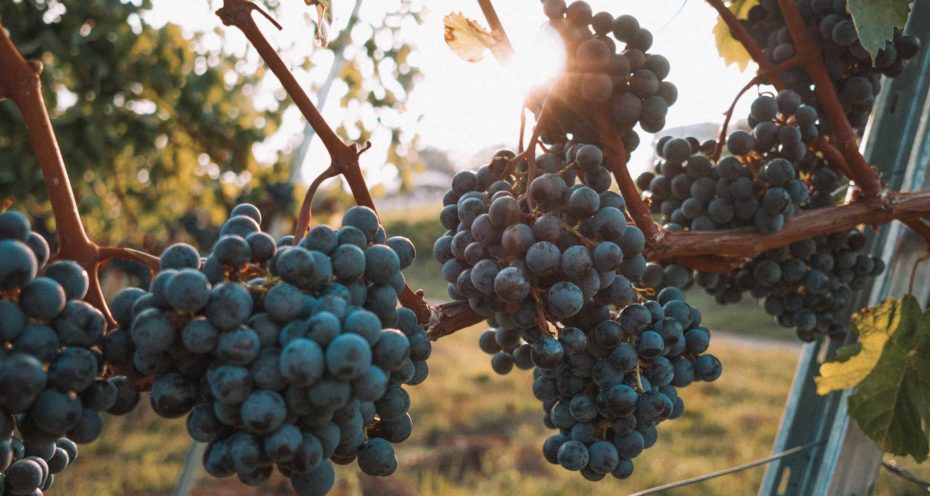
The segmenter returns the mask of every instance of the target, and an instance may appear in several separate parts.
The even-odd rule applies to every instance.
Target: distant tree
[[[417,154],[423,163],[426,170],[444,173],[450,176],[454,175],[458,170],[446,151],[433,147],[428,147],[418,150]]]

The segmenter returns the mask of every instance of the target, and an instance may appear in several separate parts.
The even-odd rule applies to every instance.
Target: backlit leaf
[[[733,37],[729,28],[723,20],[719,16],[713,30],[716,44],[719,53],[727,65],[736,63],[741,70],[745,70],[748,63],[752,60],[750,55],[739,41]],[[749,10],[753,7],[758,4],[760,0],[734,0],[728,3],[729,9],[740,19],[745,19],[748,15]]]
[[[830,392],[855,387],[872,371],[878,362],[885,344],[900,324],[899,300],[889,299],[879,305],[854,317],[852,323],[859,336],[859,340],[856,344],[840,348],[835,356],[821,365],[820,376],[815,378],[818,394],[824,395]]]
[[[491,33],[473,20],[467,18],[461,13],[451,13],[444,18],[444,39],[453,52],[461,58],[470,62],[476,62],[482,59],[485,51],[489,49],[495,50],[499,43]]]

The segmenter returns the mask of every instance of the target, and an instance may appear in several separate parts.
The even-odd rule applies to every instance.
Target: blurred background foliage
[[[278,89],[278,83],[263,65],[224,48],[223,42],[232,30],[219,25],[211,31],[190,33],[171,23],[156,27],[145,20],[153,1],[90,0],[63,2],[56,0],[8,0],[0,3],[0,20],[21,52],[28,58],[44,62],[43,93],[88,231],[99,243],[131,245],[156,250],[175,240],[188,240],[208,249],[227,210],[240,201],[254,201],[281,230],[289,229],[302,192],[296,157],[302,142],[313,138],[299,129],[280,129],[290,102],[282,91],[273,91],[274,98],[256,98],[263,86]],[[352,99],[358,112],[332,124],[346,140],[366,141],[376,127],[390,129],[391,141],[385,161],[398,169],[402,178],[418,166],[412,151],[416,137],[392,128],[390,115],[399,111],[420,72],[406,61],[412,47],[398,42],[376,43],[374,39],[394,40],[399,23],[387,17],[379,23],[348,21],[348,28],[362,29],[370,36],[361,43],[347,33],[332,32],[331,54],[343,55],[318,61],[306,56],[294,72],[309,72],[319,63],[329,63],[339,70],[328,70],[350,87],[342,103]],[[19,113],[11,101],[0,102],[0,197],[29,212],[40,231],[55,232],[40,171]],[[292,137],[257,160],[256,148],[278,132]],[[351,199],[336,193],[320,210],[341,208]],[[399,16],[417,16],[405,0]],[[356,117],[364,111],[377,116],[375,120]],[[314,81],[310,94],[328,81]],[[277,2],[267,2],[273,15]],[[329,188],[339,190],[338,181]]]

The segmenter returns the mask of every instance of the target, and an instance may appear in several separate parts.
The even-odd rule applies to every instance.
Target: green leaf
[[[916,299],[908,294],[902,301],[888,300],[878,308],[887,307],[891,301],[895,305],[894,314],[891,318],[878,319],[874,323],[895,325],[894,329],[885,329],[889,337],[873,370],[863,379],[849,399],[849,413],[857,422],[862,430],[885,451],[897,455],[909,455],[919,462],[926,460],[930,449],[930,311],[922,312]]]
[[[887,341],[900,325],[899,301],[890,298],[881,304],[856,316],[851,322],[859,336],[859,341],[855,344],[839,348],[835,356],[821,365],[820,376],[815,378],[818,394],[824,395],[833,391],[856,387],[875,367],[878,362]]]
[[[907,20],[913,0],[847,0],[847,10],[851,13],[863,47],[872,55],[873,61],[879,50],[885,47],[887,41],[892,40],[895,28],[903,29]]]
[[[739,41],[733,37],[729,28],[723,20],[719,16],[713,30],[715,40],[719,53],[727,65],[737,64],[740,70],[745,70],[748,63],[752,60],[750,55]],[[747,18],[749,10],[756,5],[760,3],[760,0],[734,0],[728,3],[729,8],[739,19],[743,19]]]

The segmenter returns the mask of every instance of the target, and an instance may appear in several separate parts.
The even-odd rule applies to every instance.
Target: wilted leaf
[[[323,47],[327,47],[329,30],[333,22],[332,11],[332,0],[304,0],[307,5],[316,7],[317,17],[317,31],[315,39],[318,44]]]
[[[715,40],[719,53],[727,65],[736,63],[741,70],[745,70],[748,63],[752,60],[750,55],[739,41],[733,37],[729,28],[719,16],[713,30]],[[740,19],[745,19],[748,15],[749,10],[754,6],[759,4],[760,0],[734,0],[729,3],[729,9]]]
[[[446,42],[455,54],[468,62],[478,62],[483,56],[486,49],[494,50],[498,47],[499,43],[491,33],[473,20],[467,18],[461,13],[451,13],[444,18],[444,37]]]
[[[847,0],[847,10],[851,13],[863,47],[875,58],[879,50],[885,47],[887,41],[892,40],[895,28],[903,28],[907,20],[913,0]]]
[[[851,322],[859,335],[858,343],[840,348],[835,356],[821,365],[820,376],[815,378],[818,394],[824,395],[830,392],[855,387],[873,370],[878,362],[887,341],[900,325],[901,314],[899,310],[900,301],[890,298],[881,304],[855,317]]]

